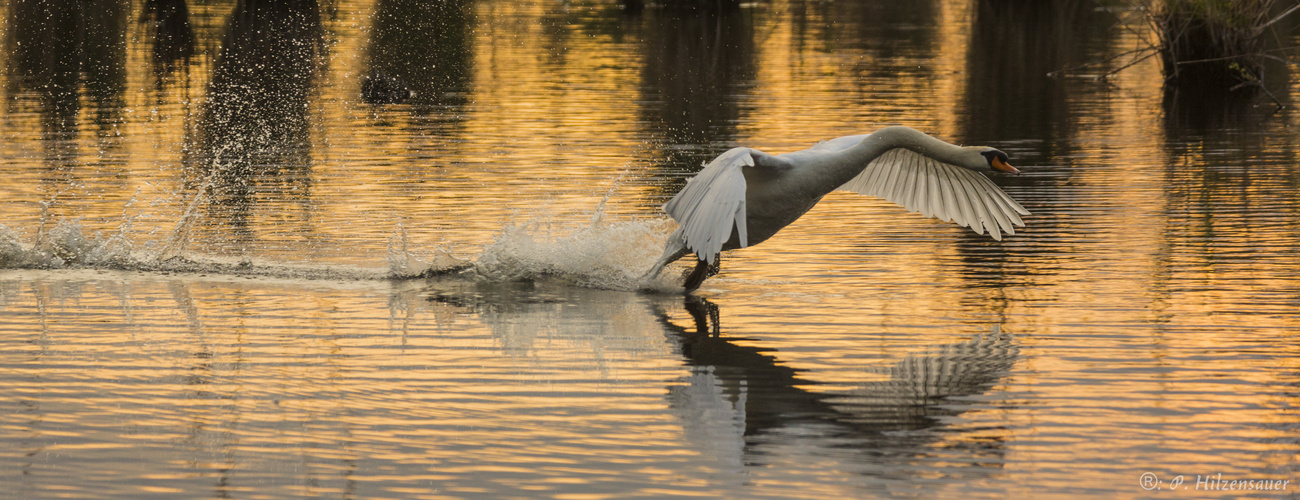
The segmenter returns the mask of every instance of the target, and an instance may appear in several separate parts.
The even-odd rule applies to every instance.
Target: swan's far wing
[[[982,235],[986,230],[995,240],[1001,240],[1003,233],[1014,235],[1014,226],[1025,226],[1020,216],[1030,213],[981,173],[934,160],[906,149],[896,147],[874,160],[857,176],[845,184],[840,189],[880,198],[899,204],[908,210],[966,226]]]
[[[754,158],[749,148],[735,148],[722,154],[711,162],[688,182],[680,192],[664,205],[663,209],[679,223],[684,234],[687,247],[710,264],[714,263],[724,244],[729,239],[733,226],[738,234],[740,247],[747,247],[746,210],[746,180],[741,167],[754,166]]]

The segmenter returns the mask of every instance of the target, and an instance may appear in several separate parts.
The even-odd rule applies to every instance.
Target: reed
[[[1262,82],[1264,68],[1266,32],[1275,22],[1297,10],[1300,6],[1294,6],[1278,14],[1280,2],[1273,0],[1158,0],[1146,10],[1158,41],[1158,50],[1166,77],[1171,83],[1224,84],[1233,87]]]

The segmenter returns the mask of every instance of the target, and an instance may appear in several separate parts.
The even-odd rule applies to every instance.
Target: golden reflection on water
[[[780,153],[893,122],[915,126],[957,142],[995,145],[1011,153],[1026,175],[995,179],[1034,213],[1021,233],[998,243],[871,199],[837,193],[764,245],[725,257],[724,272],[704,285],[705,302],[593,290],[560,284],[448,278],[400,282],[227,274],[215,267],[202,276],[86,270],[0,272],[5,478],[22,496],[266,496],[729,495],[828,497],[1074,495],[1140,497],[1139,473],[1296,479],[1297,384],[1300,220],[1293,113],[1222,112],[1162,95],[1159,67],[1139,64],[1103,82],[1041,74],[1127,50],[1139,41],[1086,2],[1049,2],[1012,11],[996,2],[770,2],[732,13],[624,12],[617,3],[464,2],[464,10],[425,12],[417,3],[383,0],[333,3],[303,42],[321,49],[314,73],[289,91],[307,102],[303,109],[246,111],[305,123],[268,144],[278,154],[229,162],[255,173],[212,182],[211,203],[193,203],[220,148],[248,139],[203,121],[234,1],[189,5],[196,44],[193,61],[160,70],[151,50],[156,42],[134,11],[100,21],[126,31],[120,52],[93,53],[114,67],[71,83],[25,80],[13,48],[33,32],[18,28],[32,2],[9,0],[2,33],[7,52],[0,152],[9,177],[0,184],[0,221],[26,244],[68,225],[89,234],[122,234],[144,261],[167,242],[191,205],[198,207],[184,254],[380,267],[398,232],[416,252],[444,249],[470,260],[495,240],[559,258],[616,237],[664,229],[657,208],[701,161],[741,143]],[[564,248],[545,236],[623,223],[635,230],[594,232]],[[422,38],[403,26],[432,26],[440,38]],[[657,248],[621,260],[652,260]]]

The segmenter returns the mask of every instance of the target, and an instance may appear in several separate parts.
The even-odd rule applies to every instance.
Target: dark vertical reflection
[[[1158,265],[1161,270],[1181,269],[1181,283],[1173,284],[1167,271],[1154,277],[1160,292],[1169,292],[1172,287],[1193,285],[1212,286],[1228,274],[1225,270],[1246,268],[1253,269],[1252,281],[1259,280],[1246,289],[1268,290],[1265,301],[1279,300],[1288,305],[1300,304],[1300,287],[1289,278],[1269,281],[1284,276],[1266,270],[1294,268],[1293,248],[1300,247],[1300,220],[1293,216],[1295,203],[1296,193],[1300,191],[1300,155],[1294,147],[1300,137],[1275,122],[1232,131],[1221,129],[1200,133],[1171,125],[1165,145],[1168,161],[1164,168],[1164,225]]]
[[[1091,0],[979,0],[975,8],[968,62],[962,136],[973,143],[987,143],[1010,139],[1036,139],[1049,144],[1054,138],[1069,135],[1070,111],[1062,80],[1047,76],[1052,72],[1101,57],[1089,54],[1089,48],[1106,36],[1114,17],[1097,12],[1097,4]]]
[[[93,123],[106,132],[120,124],[126,76],[126,20],[130,4],[124,0],[14,0],[9,5],[9,90],[11,95],[26,90],[38,94],[45,137],[48,141],[48,158],[52,164],[63,166],[72,161],[75,150],[69,142],[77,136],[77,120],[82,107],[80,90],[83,86],[90,101]]]
[[[1165,82],[1162,104],[1167,163],[1164,167],[1164,225],[1152,288],[1162,300],[1190,286],[1233,286],[1217,283],[1226,270],[1244,266],[1264,270],[1274,266],[1291,267],[1290,249],[1300,246],[1300,223],[1293,217],[1276,217],[1293,206],[1296,192],[1300,190],[1300,161],[1294,146],[1300,137],[1286,126],[1278,108],[1290,100],[1288,92],[1271,92],[1289,87],[1290,71],[1286,63],[1270,59],[1263,61],[1263,79],[1256,85],[1247,84],[1231,89],[1223,81],[1210,78],[1182,78]],[[1300,302],[1300,288],[1284,279],[1279,284],[1269,272],[1259,272],[1252,277],[1270,285],[1255,285],[1270,292],[1256,298],[1258,307],[1277,300],[1288,306]],[[1291,32],[1298,22],[1293,17],[1274,25],[1278,32]],[[1277,37],[1266,35],[1267,50],[1278,50]]]
[[[206,103],[195,132],[197,138],[187,152],[187,166],[195,181],[210,188],[213,203],[224,208],[235,228],[245,228],[252,201],[259,185],[297,197],[307,197],[311,151],[309,97],[322,63],[323,27],[316,0],[240,0],[233,12],[209,83]]]
[[[813,375],[781,364],[771,350],[740,344],[722,334],[717,306],[700,297],[686,297],[685,306],[695,324],[685,328],[672,322],[666,312],[656,304],[653,313],[694,373],[692,384],[712,387],[678,387],[670,389],[669,402],[683,415],[718,415],[718,411],[699,411],[703,408],[731,408],[733,419],[743,426],[743,463],[762,465],[762,452],[755,447],[781,428],[802,427],[805,431],[792,433],[808,440],[807,445],[832,447],[847,446],[863,451],[864,460],[898,464],[909,463],[942,439],[946,446],[970,448],[973,463],[1000,463],[1003,450],[996,444],[968,442],[946,433],[920,432],[944,427],[942,419],[964,413],[959,399],[986,393],[1007,376],[1019,356],[1014,337],[997,329],[957,343],[937,345],[878,371],[888,380],[863,384],[854,389],[837,391],[813,391],[818,382],[804,376]],[[685,422],[687,426],[716,426],[715,422]],[[714,440],[720,437],[709,431],[702,437]]]
[[[688,9],[711,10],[715,11],[736,10],[740,8],[742,0],[661,0],[654,3],[658,6],[676,9]],[[623,0],[624,9],[631,12],[640,12],[645,8],[646,4],[645,0]]]
[[[1179,85],[1166,85],[1163,91],[1162,100],[1166,129],[1175,137],[1184,133],[1226,128],[1252,121],[1258,122],[1265,118],[1261,112],[1261,106],[1267,98],[1255,87],[1229,92],[1218,86],[1200,86],[1194,83],[1184,83]]]
[[[368,50],[370,67],[361,84],[361,99],[372,104],[386,104],[408,102],[421,106],[440,106],[464,104],[472,78],[473,0],[379,0],[376,5]]]
[[[657,149],[653,154],[656,162],[668,170],[698,169],[702,162],[712,159],[735,139],[738,122],[741,118],[740,101],[756,75],[753,21],[748,10],[666,9],[645,10],[637,17],[644,56],[641,83],[642,102],[641,119]],[[676,190],[675,183],[665,189]]]
[[[79,109],[77,86],[80,78],[81,64],[80,36],[78,32],[81,10],[76,2],[40,0],[15,0],[10,4],[8,25],[10,30],[10,82],[15,88],[10,90],[30,89],[40,93],[43,123],[50,139],[69,139],[75,136],[76,119]]]
[[[934,66],[917,64],[918,55],[929,55],[937,44],[936,35],[940,17],[936,2],[932,0],[897,2],[825,2],[805,0],[792,3],[792,18],[794,23],[791,52],[801,60],[812,52],[838,53],[843,52],[861,54],[857,61],[845,68],[853,74],[862,103],[877,101],[880,93],[899,94],[899,89],[935,80]]]
[[[1300,153],[1295,149],[1300,137],[1288,123],[1282,107],[1291,104],[1289,63],[1275,58],[1262,59],[1262,78],[1258,82],[1236,85],[1211,78],[1188,78],[1196,68],[1186,68],[1181,78],[1165,81],[1163,100],[1166,164],[1164,170],[1165,227],[1153,286],[1163,299],[1180,290],[1197,286],[1239,288],[1233,283],[1219,283],[1230,269],[1250,268],[1252,285],[1241,290],[1242,295],[1254,295],[1255,307],[1277,303],[1288,308],[1300,303],[1300,287],[1282,269],[1294,269],[1293,249],[1300,246],[1300,220],[1294,216],[1296,195],[1300,190]],[[1281,17],[1262,38],[1262,51],[1281,55],[1293,41],[1283,34],[1294,33],[1300,24],[1300,16]],[[1278,2],[1274,16],[1290,4]],[[1255,296],[1255,290],[1269,291]]]
[[[1194,79],[1182,78],[1177,83],[1167,82],[1163,89],[1162,103],[1167,131],[1174,137],[1187,133],[1196,134],[1209,130],[1233,128],[1244,125],[1259,124],[1275,117],[1281,109],[1290,103],[1290,93],[1283,91],[1289,87],[1290,72],[1289,63],[1276,59],[1264,59],[1262,63],[1264,78],[1254,84],[1243,84],[1237,87],[1227,88],[1217,82],[1201,83]]]
[[[1039,204],[1044,193],[1058,193],[1058,189],[1045,189],[1050,182],[1067,182],[1068,173],[1055,177],[1042,171],[1061,157],[1072,156],[1075,118],[1067,91],[1069,82],[1050,73],[1106,58],[1102,53],[1107,47],[1115,17],[1099,10],[1092,0],[981,0],[975,3],[965,76],[963,102],[958,103],[959,141],[970,144],[985,144],[1003,149],[1011,155],[1012,162],[1028,174],[1023,176],[991,175],[995,182],[1012,192],[1037,192]],[[964,264],[963,277],[974,287],[1000,287],[1018,282],[1014,274],[1030,274],[1021,261],[1008,255],[1014,245],[997,245],[984,236],[967,232],[958,248]],[[1032,216],[1025,220],[1035,229],[1051,223]]]
[[[932,46],[936,43],[935,34],[939,18],[938,6],[934,0],[909,2],[814,2],[811,8],[819,12],[816,18],[821,19],[826,25],[817,31],[820,42],[828,48],[838,46],[867,51],[873,56],[873,60],[896,60],[910,58],[918,48]],[[876,68],[882,76],[893,76],[887,71],[890,67],[868,62],[868,66]]]
[[[190,22],[189,10],[185,0],[145,0],[141,20],[148,28],[147,35],[153,42],[151,57],[156,81],[160,86],[165,76],[186,65],[195,52],[195,34]]]

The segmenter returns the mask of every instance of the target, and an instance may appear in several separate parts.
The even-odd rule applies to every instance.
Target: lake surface
[[[1186,497],[1296,496],[1300,463],[1300,115],[1291,107],[1300,79],[1288,64],[1268,73],[1269,93],[1165,90],[1158,63],[1150,59],[1100,80],[1149,38],[1138,12],[1078,1],[760,2],[717,13],[583,0],[77,2],[2,1],[0,97],[0,485],[14,498],[555,498]],[[872,198],[836,192],[769,242],[725,255],[721,272],[690,297],[672,291],[686,264],[669,268],[655,293],[632,292],[675,225],[658,209],[706,160],[738,144],[778,153],[892,124],[910,125],[952,142],[998,146],[1024,174],[991,178],[1032,212],[1023,229],[999,242]],[[1053,79],[1046,73],[1101,61]]]

